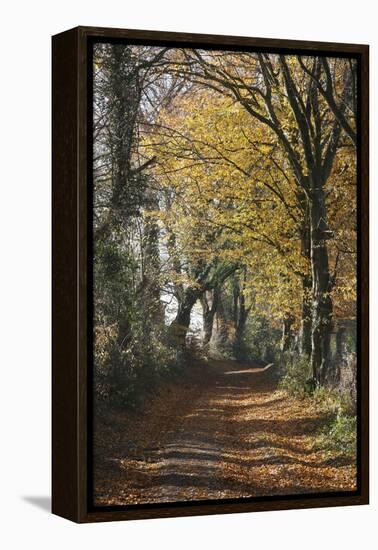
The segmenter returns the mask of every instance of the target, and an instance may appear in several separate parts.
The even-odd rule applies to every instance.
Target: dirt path
[[[142,413],[132,415],[120,414],[114,415],[107,424],[99,423],[95,445],[95,503],[101,505],[178,501],[348,490],[355,489],[355,466],[313,448],[316,431],[326,420],[308,400],[293,399],[277,389],[271,369],[263,369],[252,366],[241,366],[229,361],[213,361],[206,365],[198,365],[184,385],[168,385],[163,395],[147,402]]]

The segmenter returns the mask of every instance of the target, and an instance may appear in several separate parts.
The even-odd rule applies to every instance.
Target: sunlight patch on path
[[[255,374],[267,371],[269,369],[275,364],[272,363],[270,364],[269,364],[264,367],[250,368],[248,369],[227,371],[223,374],[228,375],[249,374]]]

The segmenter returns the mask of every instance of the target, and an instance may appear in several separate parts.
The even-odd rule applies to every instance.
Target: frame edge
[[[52,476],[52,513],[74,521],[79,521],[78,492],[78,411],[77,394],[79,389],[77,374],[77,325],[77,210],[78,205],[77,188],[78,169],[77,164],[77,73],[78,31],[73,29],[52,37],[52,280]]]
[[[87,464],[87,412],[86,317],[87,299],[86,295],[87,219],[86,187],[87,151],[87,85],[86,76],[88,39],[95,37],[131,38],[191,42],[205,41],[209,44],[235,45],[297,48],[342,51],[361,55],[361,138],[362,226],[368,228],[369,131],[369,45],[360,45],[297,41],[164,32],[98,28],[94,27],[78,27],[53,36],[53,83],[52,87],[53,103],[53,290],[53,342],[52,375],[53,413],[52,512],[77,523],[218,514],[257,511],[266,511],[369,504],[368,383],[368,262],[369,235],[363,233],[361,242],[362,294],[361,300],[364,335],[361,342],[363,354],[361,415],[365,416],[361,427],[362,461],[361,493],[351,496],[312,498],[302,495],[287,501],[271,500],[233,504],[218,502],[210,505],[114,511],[88,511],[86,470]]]

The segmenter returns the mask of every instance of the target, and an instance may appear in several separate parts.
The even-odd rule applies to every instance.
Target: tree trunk
[[[161,268],[161,264],[159,250],[159,227],[153,218],[147,217],[144,221],[143,236],[141,250],[141,266],[142,276],[140,298],[143,305],[147,299],[150,305],[146,309],[150,314],[144,316],[144,321],[146,330],[151,330],[151,320],[155,325],[164,326],[164,309],[160,297],[160,281],[159,277]],[[159,205],[157,197],[151,190],[147,190],[147,204],[149,209],[154,210],[159,210]]]
[[[141,180],[133,176],[131,167],[132,163],[134,136],[141,99],[141,89],[139,83],[139,74],[136,62],[133,58],[131,48],[114,43],[111,47],[111,54],[108,61],[109,67],[109,80],[105,85],[104,93],[108,94],[109,104],[109,121],[111,128],[109,132],[111,144],[109,151],[112,167],[112,184],[109,210],[107,215],[95,229],[95,242],[108,240],[115,226],[127,226],[128,222],[131,217],[140,215],[140,208],[143,202],[143,188]]]
[[[234,337],[233,350],[234,355],[236,359],[241,360],[245,359],[245,348],[243,345],[243,341],[246,324],[249,311],[249,308],[246,308],[245,301],[245,296],[240,290],[240,288],[238,284],[235,289],[236,299],[235,333]]]
[[[216,315],[216,345],[218,349],[222,352],[229,342],[229,321],[228,319],[221,290],[219,294]]]
[[[293,345],[294,336],[292,328],[294,321],[294,317],[289,314],[285,314],[283,321],[283,325],[281,345],[281,352],[285,352],[291,349]]]
[[[340,357],[342,356],[344,352],[345,339],[345,335],[346,331],[344,326],[339,326],[336,333],[336,354],[339,358]]]
[[[311,290],[312,286],[311,277],[303,277],[303,294],[302,305],[301,318],[300,339],[300,343],[299,347],[300,353],[309,357],[311,356],[312,346],[312,339],[311,335],[312,329],[312,309]]]
[[[301,321],[299,345],[299,349],[300,353],[309,357],[311,356],[311,350],[312,346],[311,341],[312,319],[312,301],[311,297],[312,289],[312,282],[311,271],[302,275],[302,285],[303,291],[301,315]],[[300,233],[301,241],[301,254],[308,262],[308,268],[310,271],[311,261],[311,240],[310,217],[309,201],[306,195],[303,191],[299,191],[297,195],[303,214],[303,219]]]
[[[185,347],[186,336],[190,323],[190,314],[195,302],[201,298],[206,290],[213,290],[216,288],[220,289],[220,285],[235,271],[236,266],[229,266],[225,269],[220,270],[217,277],[212,276],[213,280],[209,280],[210,272],[215,263],[211,262],[206,263],[201,261],[196,267],[192,275],[196,282],[196,286],[184,289],[182,284],[175,285],[175,295],[178,301],[178,309],[176,318],[171,324],[170,329],[171,343],[180,347]],[[220,296],[220,290],[217,290],[217,300],[216,304],[218,307]],[[180,274],[181,268],[178,264],[176,271]]]
[[[169,327],[170,337],[171,343],[176,347],[181,348],[185,348],[186,338],[187,332],[189,328],[191,312],[195,303],[202,293],[198,289],[188,288],[183,293],[182,299],[179,302],[176,317]]]
[[[202,346],[204,349],[208,347],[210,343],[213,331],[213,327],[215,314],[217,309],[219,295],[219,291],[216,287],[213,291],[205,291],[201,299],[202,306],[203,310],[203,333]],[[209,304],[208,295],[211,294],[211,305]]]
[[[332,300],[330,294],[331,284],[330,277],[327,245],[327,241],[330,237],[330,232],[326,222],[326,210],[323,187],[318,183],[313,188],[310,208],[311,230],[311,256],[312,278],[312,345],[311,364],[313,377],[318,384],[322,384],[326,377],[329,358],[330,346],[330,338],[332,318]]]
[[[333,365],[333,382],[337,384],[340,382],[341,368],[342,363],[345,350],[345,326],[339,326],[336,333],[336,345],[335,356],[332,361]]]

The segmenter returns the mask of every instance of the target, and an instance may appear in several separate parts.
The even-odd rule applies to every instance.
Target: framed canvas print
[[[81,27],[53,36],[53,513],[81,522],[363,504],[368,502],[368,46],[144,31]]]

